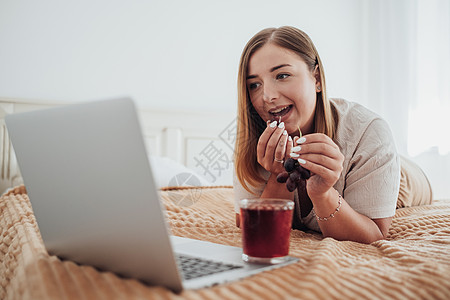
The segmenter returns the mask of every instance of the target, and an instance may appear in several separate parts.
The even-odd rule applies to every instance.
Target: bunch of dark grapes
[[[284,163],[285,172],[281,172],[277,177],[277,181],[281,183],[286,183],[287,189],[291,192],[301,185],[304,186],[304,181],[310,178],[310,171],[304,168],[300,165],[298,161],[292,158],[288,158]]]

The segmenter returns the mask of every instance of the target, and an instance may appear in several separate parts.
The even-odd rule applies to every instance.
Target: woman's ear
[[[316,64],[314,71],[313,70],[313,75],[316,81],[315,84],[316,88],[316,92],[320,92],[322,87],[321,86],[321,82],[319,66],[317,65]]]
[[[316,80],[316,84],[319,83],[320,83],[320,74],[319,65],[316,65],[314,69],[313,74]]]

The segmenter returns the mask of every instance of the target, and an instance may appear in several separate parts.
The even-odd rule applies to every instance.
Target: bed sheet
[[[90,266],[78,265],[70,261],[61,261],[58,257],[48,255],[43,245],[27,194],[22,185],[0,198],[0,228],[1,232],[0,255],[0,299],[302,299],[450,299],[450,200],[436,201],[432,204],[398,209],[395,216],[387,238],[368,245],[346,241],[338,241],[331,238],[324,238],[318,233],[295,230],[291,232],[290,255],[300,258],[298,263],[262,273],[234,282],[197,290],[186,290],[177,295],[162,287],[149,286],[133,279],[125,279],[108,272],[101,272]],[[161,191],[172,233],[176,235],[234,246],[241,246],[241,231],[235,225],[235,214],[233,208],[233,191],[231,187],[205,187],[183,188],[166,188]]]

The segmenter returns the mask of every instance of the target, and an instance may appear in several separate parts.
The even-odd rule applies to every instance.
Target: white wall
[[[408,110],[396,100],[410,97],[405,81],[397,82],[405,73],[414,74],[405,58],[412,53],[406,44],[416,37],[403,34],[411,21],[402,6],[414,10],[418,0],[387,1],[381,0],[298,0],[276,1],[270,0],[222,1],[194,0],[190,1],[112,0],[85,0],[71,1],[45,0],[36,1],[14,0],[0,0],[0,97],[39,99],[71,102],[127,95],[132,96],[141,107],[151,109],[169,109],[236,113],[236,81],[239,58],[245,43],[258,31],[264,28],[291,25],[305,30],[314,41],[324,63],[329,96],[345,98],[367,106],[383,116],[391,125],[400,153],[407,155]],[[415,159],[431,178],[438,198],[450,197],[450,191],[445,182],[450,173],[450,153],[445,158],[431,152],[424,157]]]
[[[128,1],[90,0],[68,1],[47,0],[35,1],[13,0],[0,0],[0,96],[5,97],[73,101],[87,100],[122,95],[130,95],[142,106],[148,108],[203,110],[235,112],[236,108],[236,81],[239,56],[247,40],[258,31],[266,27],[293,25],[306,31],[315,42],[324,62],[331,96],[343,97],[362,102],[362,52],[361,5],[359,0],[287,1],[278,2],[270,0],[246,1],[146,1],[132,0]]]

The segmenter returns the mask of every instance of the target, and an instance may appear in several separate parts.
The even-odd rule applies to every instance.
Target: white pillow
[[[194,171],[179,163],[172,159],[165,157],[151,155],[149,158],[150,164],[153,172],[154,178],[155,183],[157,188],[172,186],[208,186],[212,185],[203,177]]]

